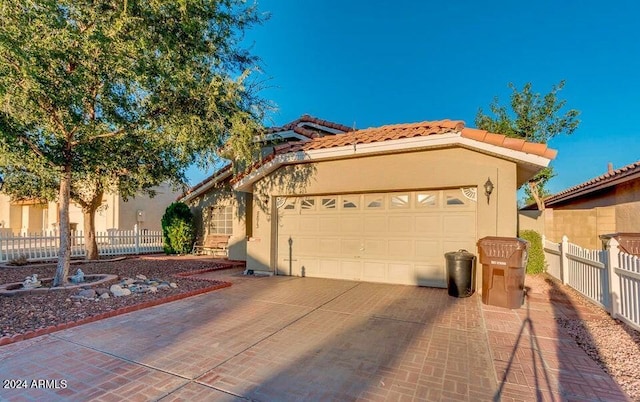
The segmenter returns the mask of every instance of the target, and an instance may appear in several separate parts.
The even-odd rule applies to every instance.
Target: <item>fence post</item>
[[[3,250],[3,244],[2,237],[2,233],[0,233],[0,262],[4,261]]]
[[[138,224],[135,224],[134,227],[135,247],[135,252],[136,254],[140,254],[140,232],[138,228]]]
[[[566,285],[568,281],[569,263],[567,255],[568,249],[568,237],[565,235],[563,235],[560,249],[561,255],[561,277],[562,283]]]
[[[611,307],[610,308],[610,313],[612,318],[616,318],[621,313],[621,304],[620,295],[621,297],[620,279],[615,269],[618,268],[619,262],[619,255],[620,253],[618,241],[612,237],[607,241],[608,257],[607,261],[606,261],[609,278],[609,290]]]

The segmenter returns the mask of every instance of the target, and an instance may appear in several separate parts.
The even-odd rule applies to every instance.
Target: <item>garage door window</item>
[[[306,198],[301,201],[301,209],[304,211],[310,211],[315,210],[315,199],[313,198]]]
[[[365,208],[368,209],[383,209],[384,207],[384,199],[383,195],[366,195],[365,198]]]
[[[417,192],[416,195],[416,207],[420,208],[424,208],[433,207],[437,206],[437,202],[438,198],[437,193],[425,192]]]
[[[409,206],[409,202],[410,198],[408,194],[399,194],[395,195],[391,195],[390,200],[390,207],[393,208],[408,208]]]
[[[358,209],[359,203],[359,197],[357,196],[343,196],[342,199],[342,208],[348,210],[353,210]]]
[[[327,209],[335,209],[336,207],[336,198],[322,198],[322,208]]]
[[[445,192],[446,207],[450,207],[463,206],[467,204],[469,200],[465,198],[460,190],[449,190]]]

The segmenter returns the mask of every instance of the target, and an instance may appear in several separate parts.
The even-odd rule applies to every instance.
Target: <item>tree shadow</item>
[[[544,396],[541,391],[544,387],[550,396],[552,401],[556,400],[553,396],[552,382],[547,368],[535,330],[535,326],[530,314],[530,287],[525,286],[524,292],[526,315],[520,327],[505,370],[500,381],[498,389],[494,395],[493,401],[500,401],[512,369],[515,359],[518,354],[518,350],[521,346],[521,342],[526,342],[525,337],[525,329],[528,333],[530,354],[534,379],[535,396],[537,401],[545,400]],[[541,374],[543,378],[540,378]]]

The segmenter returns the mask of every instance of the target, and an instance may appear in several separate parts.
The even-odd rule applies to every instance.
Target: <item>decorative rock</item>
[[[77,295],[79,296],[86,299],[94,299],[96,296],[96,291],[92,289],[87,289],[89,290],[83,290]]]
[[[170,284],[171,289],[172,288],[176,288],[178,287],[176,283],[172,282]]]
[[[114,284],[110,287],[110,291],[115,297],[126,296],[131,294],[130,290]]]
[[[95,290],[97,295],[100,296],[101,296],[106,293],[107,295],[109,292],[109,290],[105,288],[96,288]]]
[[[160,284],[157,287],[157,289],[166,289],[170,288],[170,285],[168,283],[164,282]]]
[[[157,287],[153,286],[150,286],[148,289],[149,292],[152,293],[156,293],[157,291]]]
[[[135,283],[135,280],[130,278],[127,278],[122,281],[123,286],[124,285],[131,285]]]
[[[23,284],[23,288],[27,289],[31,289],[40,287],[42,286],[37,274],[33,274],[32,276],[27,276],[24,281]]]
[[[143,275],[139,274],[141,275],[136,275],[136,279],[143,280],[143,281],[148,279],[147,278],[145,275]]]
[[[76,272],[76,274],[70,277],[72,283],[76,284],[84,282],[84,277],[85,275],[83,271],[79,268]]]
[[[99,298],[102,299],[106,299],[110,298],[110,296],[109,292],[104,293],[100,294]]]

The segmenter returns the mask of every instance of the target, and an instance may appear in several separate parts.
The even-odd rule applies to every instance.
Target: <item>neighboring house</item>
[[[179,193],[170,186],[164,184],[156,188],[157,194],[153,198],[143,195],[130,198],[126,201],[116,194],[105,194],[101,206],[96,213],[95,220],[96,232],[104,232],[110,229],[132,230],[137,223],[139,229],[161,230],[161,219],[167,207],[175,200]],[[12,202],[8,195],[0,193],[0,233],[26,234],[39,233],[45,231],[56,230],[58,226],[58,204],[54,202],[44,202],[36,200]],[[70,220],[72,229],[83,230],[83,215],[81,210],[76,204],[70,204]]]
[[[565,234],[571,242],[585,248],[596,249],[603,247],[599,235],[620,232],[640,232],[640,161],[615,170],[609,165],[607,173],[567,189],[545,199],[545,210],[541,212],[534,203],[521,209],[519,215],[521,229],[535,229],[552,241],[559,242]]]
[[[263,154],[263,159],[241,175],[234,175],[229,165],[193,188],[182,199],[190,205],[200,220],[200,230],[205,233],[219,233],[230,235],[230,258],[245,260],[248,269],[279,274],[446,287],[444,253],[464,249],[476,253],[476,241],[485,236],[517,236],[517,189],[555,158],[556,152],[544,145],[464,127],[464,122],[448,120],[394,125],[358,130],[306,116],[285,126],[268,130],[268,134],[278,134],[281,142]],[[483,186],[490,181],[494,191],[487,197]],[[481,268],[476,280],[481,283]]]

